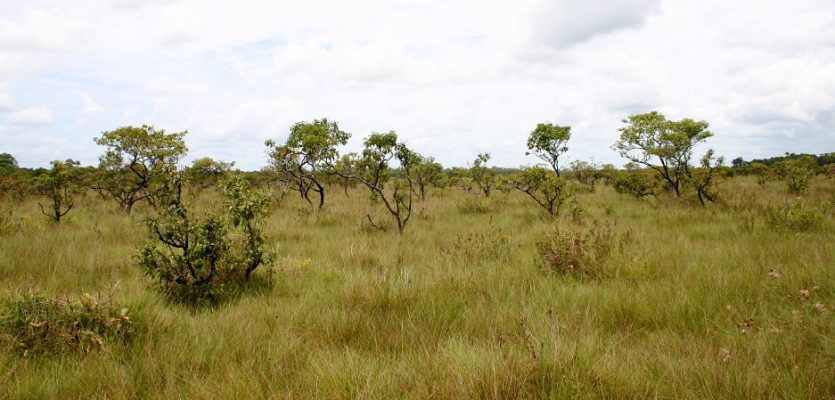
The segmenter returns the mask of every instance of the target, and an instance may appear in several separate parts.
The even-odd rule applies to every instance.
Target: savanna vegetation
[[[613,149],[629,161],[624,168],[570,159],[571,127],[541,123],[530,132],[527,146],[544,164],[511,169],[490,166],[490,154],[476,154],[468,167],[444,168],[429,155],[417,153],[394,132],[368,134],[361,153],[339,153],[351,135],[328,119],[295,123],[285,141],[268,140],[263,171],[238,172],[232,163],[204,158],[182,167],[187,132],[169,133],[150,126],[117,128],[95,139],[103,150],[98,166],[82,166],[72,160],[54,161],[49,169],[22,169],[10,153],[0,156],[0,398],[418,398],[685,398],[835,398],[835,156],[794,155],[764,160],[734,159],[729,167],[712,149],[697,151],[712,135],[705,121],[672,121],[656,111],[627,117]]]

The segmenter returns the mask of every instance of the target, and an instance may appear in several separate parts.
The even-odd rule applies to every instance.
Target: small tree
[[[321,180],[323,175],[333,173],[334,162],[338,159],[337,146],[346,144],[351,135],[341,130],[336,122],[324,118],[310,122],[298,122],[291,127],[291,131],[285,144],[279,146],[272,140],[266,140],[265,145],[270,148],[270,163],[281,178],[291,183],[290,187],[298,191],[303,199],[313,206],[313,201],[310,197],[312,192],[318,195],[317,209],[321,209],[324,205],[325,199],[325,189]]]
[[[40,209],[43,214],[55,221],[55,223],[60,223],[63,216],[64,216],[74,207],[74,196],[80,192],[80,188],[75,184],[75,169],[81,164],[77,161],[69,159],[65,161],[51,161],[52,168],[37,177],[37,181],[44,193],[50,200],[49,210],[47,211],[42,204],[38,203]]]
[[[692,174],[692,178],[693,184],[697,192],[697,197],[701,205],[705,206],[705,200],[715,203],[717,194],[714,190],[715,182],[717,175],[717,169],[723,165],[724,161],[724,157],[714,158],[714,151],[710,148],[700,161],[701,168],[694,170]]]
[[[786,161],[780,162],[780,168],[783,172],[790,192],[796,195],[800,195],[804,193],[808,187],[809,181],[815,176],[817,168],[817,162],[812,156],[803,156],[798,158]]]
[[[762,189],[765,189],[768,178],[773,175],[773,173],[770,168],[766,165],[760,162],[752,162],[748,167],[750,172],[756,176],[757,182]]]
[[[704,121],[696,121],[686,118],[679,121],[669,121],[660,113],[654,111],[649,113],[633,115],[622,121],[626,126],[620,128],[621,135],[619,139],[613,146],[622,156],[634,162],[651,168],[657,172],[679,197],[682,192],[682,182],[690,177],[689,164],[694,146],[712,136],[711,132],[707,131],[708,123]]]
[[[204,157],[193,161],[191,166],[185,170],[185,174],[187,179],[192,186],[200,190],[204,190],[210,187],[217,185],[226,174],[230,172],[235,163],[233,162],[229,163],[221,161],[217,161],[209,157]]]
[[[476,183],[485,195],[488,198],[495,183],[496,173],[494,168],[485,166],[492,156],[488,153],[480,153],[474,161],[472,166],[469,171],[469,174],[472,179],[472,181]]]
[[[401,236],[412,214],[413,197],[415,190],[414,168],[421,158],[418,154],[412,151],[403,143],[399,143],[395,132],[391,131],[387,133],[373,133],[364,140],[364,149],[360,157],[347,165],[346,171],[342,173],[360,182],[370,190],[373,198],[380,199],[397,224],[398,232]],[[397,161],[400,168],[396,178],[390,165],[393,161]],[[370,215],[367,215],[369,222],[373,225],[374,223]]]
[[[526,194],[548,213],[552,217],[556,217],[565,201],[574,193],[567,181],[552,171],[540,166],[534,166],[525,168],[515,174],[511,179],[514,188]]]
[[[176,165],[179,160],[186,154],[187,150],[184,140],[187,131],[169,134],[148,125],[137,127],[127,126],[111,131],[103,132],[101,137],[94,139],[97,144],[106,147],[105,154],[100,157],[99,169],[100,174],[98,183],[93,187],[104,197],[112,197],[129,215],[135,203],[144,200],[155,205],[155,192],[158,187],[163,185],[165,171]]]
[[[431,185],[438,187],[442,186],[443,174],[443,168],[440,163],[435,162],[434,157],[425,157],[419,156],[419,158],[412,169],[415,184],[417,187],[421,200],[425,200],[426,186]]]
[[[604,177],[604,176],[599,167],[593,163],[585,162],[586,161],[577,160],[570,163],[569,170],[572,176],[581,184],[588,185],[593,193],[595,190],[596,181]]]
[[[567,143],[571,135],[571,126],[561,126],[549,123],[540,123],[530,134],[527,142],[527,146],[529,150],[526,154],[532,154],[540,158],[548,163],[556,174],[560,177],[559,160],[559,156],[568,150]]]

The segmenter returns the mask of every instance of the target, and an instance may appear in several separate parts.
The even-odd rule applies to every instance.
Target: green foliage
[[[253,191],[249,182],[243,176],[235,174],[229,177],[222,185],[222,191],[225,197],[224,204],[233,227],[243,230],[244,238],[243,263],[246,267],[244,274],[248,281],[252,273],[259,265],[272,263],[273,255],[265,249],[265,238],[263,232],[264,221],[269,213],[270,196],[266,193],[259,191]]]
[[[100,158],[99,168],[100,176],[94,187],[104,197],[109,197],[116,201],[123,210],[130,213],[134,204],[143,199],[154,205],[157,187],[164,184],[166,170],[175,165],[188,152],[184,140],[187,131],[176,133],[166,134],[164,130],[157,130],[152,126],[144,125],[140,127],[129,126],[103,132],[102,136],[94,139],[97,144],[106,148],[105,153]]]
[[[420,156],[411,171],[414,178],[414,182],[417,187],[421,199],[425,199],[426,187],[430,185],[437,187],[442,187],[444,177],[443,172],[443,168],[440,163],[436,162],[433,157],[426,157]]]
[[[572,177],[577,180],[578,183],[588,186],[592,192],[595,190],[596,182],[606,176],[599,166],[593,163],[580,160],[574,160],[569,166],[569,171]]]
[[[559,156],[568,150],[567,143],[571,136],[571,126],[561,126],[549,123],[540,123],[536,127],[530,134],[527,142],[528,152],[525,154],[532,154],[547,162],[558,176],[560,175],[559,164]]]
[[[689,164],[694,146],[712,136],[711,132],[707,131],[708,123],[704,121],[696,121],[686,118],[679,121],[668,121],[663,114],[654,111],[649,113],[632,115],[622,121],[626,126],[619,129],[621,133],[620,138],[613,146],[621,155],[635,163],[647,166],[658,172],[677,195],[682,195],[682,182],[690,177]]]
[[[526,167],[520,171],[511,178],[514,188],[526,194],[538,204],[541,208],[547,212],[549,216],[554,217],[558,215],[562,206],[569,197],[573,196],[573,190],[566,180],[558,175],[553,171],[547,169],[540,166]]]
[[[748,170],[757,177],[757,181],[761,188],[765,189],[767,181],[773,174],[773,172],[766,164],[759,162],[753,162],[748,165]]]
[[[185,174],[188,181],[191,185],[200,189],[206,189],[215,185],[231,170],[235,163],[233,162],[229,163],[222,161],[217,161],[209,157],[204,157],[193,161],[191,166],[185,170]]]
[[[814,158],[806,156],[786,161],[780,162],[777,166],[783,176],[786,180],[789,191],[795,195],[800,195],[804,193],[808,187],[810,180],[816,175],[817,165]]]
[[[18,167],[17,161],[11,154],[7,153],[0,153],[0,175],[6,175],[10,174],[15,171]]]
[[[807,206],[802,202],[798,201],[784,204],[783,206],[768,206],[765,210],[765,214],[768,221],[775,228],[801,232],[807,232],[819,229],[823,224],[824,220],[823,216],[814,209]]]
[[[62,217],[66,215],[74,206],[74,196],[80,193],[81,190],[76,183],[77,176],[76,169],[80,163],[69,159],[65,161],[51,161],[52,168],[44,173],[38,176],[37,181],[46,196],[50,199],[51,203],[48,212],[40,203],[38,204],[42,213],[53,220],[57,223],[61,222]]]
[[[477,184],[486,197],[489,197],[496,180],[496,172],[493,168],[485,166],[492,156],[488,153],[483,153],[478,155],[469,171],[469,175],[473,182]]]
[[[272,263],[273,255],[264,249],[265,241],[262,230],[263,220],[268,213],[269,195],[259,192],[253,192],[242,177],[235,175],[223,184],[225,215],[210,214],[203,217],[193,215],[182,201],[182,181],[179,173],[171,171],[168,179],[161,191],[161,200],[165,206],[148,224],[151,236],[137,256],[140,266],[145,274],[152,278],[161,291],[175,301],[196,305],[210,304],[222,300],[228,289],[250,279],[252,272],[261,265]]]
[[[322,181],[324,176],[333,173],[334,163],[338,158],[337,146],[346,144],[351,135],[341,130],[336,122],[324,118],[311,122],[298,122],[291,127],[291,131],[284,145],[278,145],[274,140],[268,140],[264,143],[270,150],[270,163],[278,179],[288,182],[290,188],[298,191],[302,197],[312,206],[311,192],[316,193],[319,197],[317,209],[324,207],[325,191]]]
[[[697,192],[697,197],[701,205],[706,206],[705,201],[716,202],[718,194],[715,189],[716,179],[720,174],[718,171],[722,166],[724,161],[724,157],[714,158],[714,151],[710,148],[700,161],[701,167],[692,171],[691,176],[691,182]]]
[[[77,299],[53,299],[34,292],[19,294],[15,294],[3,301],[3,313],[0,317],[0,329],[7,340],[24,355],[50,353],[72,353],[84,355],[96,349],[103,348],[109,343],[128,340],[136,333],[137,327],[128,315],[128,309],[114,306],[110,297],[98,296],[94,297],[86,293]]]
[[[587,226],[572,224],[553,224],[547,232],[535,243],[537,252],[544,267],[551,271],[562,274],[578,274],[595,276],[600,274],[605,260],[616,246],[622,246],[628,238],[617,235],[612,225],[594,223]]]
[[[835,163],[831,164],[830,164],[825,167],[824,172],[825,176],[829,178],[830,179],[835,179]]]
[[[637,198],[642,198],[649,195],[654,195],[657,183],[653,178],[643,171],[638,170],[623,173],[619,175],[614,184],[615,189],[618,193],[631,195]]]

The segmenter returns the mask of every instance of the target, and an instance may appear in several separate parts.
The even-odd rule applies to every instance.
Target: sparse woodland
[[[54,161],[48,169],[21,169],[9,153],[0,157],[0,398],[451,398],[531,399],[546,398],[835,398],[835,153],[725,162],[709,145],[712,135],[706,121],[670,120],[658,112],[628,116],[612,149],[629,161],[624,168],[571,159],[571,127],[545,123],[534,126],[527,141],[528,153],[543,163],[510,170],[491,165],[491,154],[470,155],[467,168],[445,168],[429,154],[420,154],[393,131],[365,135],[361,153],[340,152],[352,135],[327,118],[292,125],[285,140],[266,141],[268,156],[262,171],[237,171],[234,164],[205,157],[184,168],[187,132],[168,133],[152,126],[118,128],[95,138],[102,149],[99,166],[82,166],[74,160]]]

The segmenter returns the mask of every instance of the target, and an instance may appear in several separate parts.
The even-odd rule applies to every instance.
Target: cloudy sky
[[[291,123],[323,117],[333,119],[354,136],[347,149],[356,150],[369,132],[395,130],[413,148],[448,165],[465,165],[480,152],[492,152],[494,165],[516,166],[537,161],[524,155],[526,135],[541,121],[573,126],[568,158],[623,164],[611,147],[624,116],[658,109],[672,119],[688,118],[708,120],[715,135],[708,143],[722,156],[752,158],[792,152],[835,152],[835,0],[621,0],[414,1],[396,0],[221,1],[217,0],[0,0],[0,152],[12,153],[24,167],[44,166],[52,159],[74,158],[93,166],[102,150],[92,140],[102,132],[126,125],[150,124],[168,131],[188,130],[189,160],[205,156],[236,162],[242,169],[256,169],[266,165],[264,139],[284,140]]]

